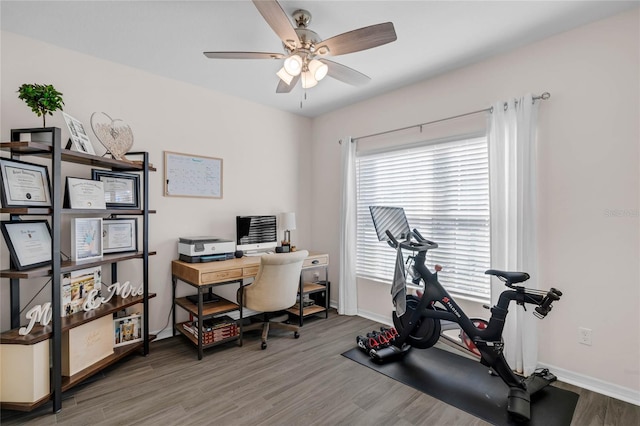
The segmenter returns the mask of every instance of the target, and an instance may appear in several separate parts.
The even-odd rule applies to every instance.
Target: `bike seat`
[[[523,282],[529,279],[530,275],[525,272],[512,272],[496,270],[491,269],[486,271],[485,270],[485,274],[493,275],[501,278],[505,281],[513,284]]]

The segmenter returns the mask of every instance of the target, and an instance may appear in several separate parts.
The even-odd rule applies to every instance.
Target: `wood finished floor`
[[[246,334],[243,347],[239,347],[233,343],[207,350],[202,361],[198,361],[196,348],[180,336],[152,343],[150,356],[146,357],[134,355],[111,367],[64,395],[62,412],[51,414],[51,403],[29,413],[2,411],[2,425],[195,425],[484,425],[488,423],[345,358],[339,354],[355,346],[355,337],[378,328],[380,324],[358,317],[344,317],[332,312],[327,320],[321,317],[305,321],[299,340],[293,340],[291,332],[277,331],[271,335],[267,350],[261,351],[259,333]],[[566,384],[558,383],[560,387],[579,393],[580,397],[572,424],[578,426],[640,426],[640,407]]]

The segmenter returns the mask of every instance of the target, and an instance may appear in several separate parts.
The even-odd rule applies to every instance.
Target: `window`
[[[424,237],[438,243],[440,248],[427,252],[427,264],[432,271],[435,264],[443,265],[443,269],[439,274],[439,281],[455,296],[487,303],[490,298],[490,281],[484,270],[490,269],[490,231],[488,156],[487,137],[483,136],[429,143],[358,155],[356,162],[357,190],[357,274],[362,277],[392,281],[396,252],[385,243],[378,241],[369,211],[369,205],[404,207],[411,228],[419,230]]]

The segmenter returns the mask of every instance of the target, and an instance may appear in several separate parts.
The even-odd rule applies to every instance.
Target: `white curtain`
[[[356,144],[349,138],[343,138],[341,142],[342,185],[340,224],[340,263],[338,303],[338,313],[345,315],[357,315],[357,290],[355,268],[356,270],[356,229],[357,223],[356,196],[355,156]]]
[[[538,102],[534,103],[532,95],[528,94],[520,98],[494,104],[491,115],[489,129],[490,204],[491,226],[491,263],[493,269],[528,272],[531,278],[523,284],[529,288],[538,288],[537,233],[537,148],[536,135]],[[536,369],[538,346],[536,318],[532,314],[532,305],[525,313],[522,307],[512,302],[510,306],[504,333],[505,349],[505,356],[512,368],[528,376]],[[502,281],[492,278],[491,290],[493,303],[496,303],[501,292],[506,289]]]

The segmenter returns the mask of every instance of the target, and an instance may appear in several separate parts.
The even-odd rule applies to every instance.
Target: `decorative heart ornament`
[[[101,143],[114,158],[119,160],[128,161],[124,156],[133,146],[133,134],[131,129],[122,119],[113,119],[104,112],[94,112],[91,116],[91,126],[94,133]]]

